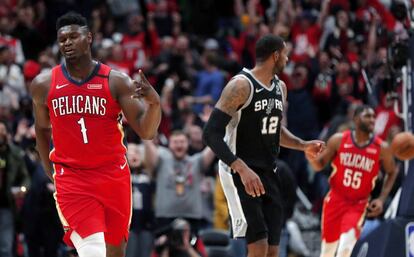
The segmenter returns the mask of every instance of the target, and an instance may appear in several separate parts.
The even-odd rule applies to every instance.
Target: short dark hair
[[[86,18],[79,14],[79,13],[71,11],[61,16],[57,19],[56,26],[56,30],[58,30],[63,27],[69,25],[75,25],[84,26],[88,26],[88,24]]]
[[[208,64],[212,66],[216,66],[217,64],[217,55],[214,53],[208,52],[210,53],[206,53],[205,55],[205,59]]]
[[[369,105],[363,104],[358,106],[357,106],[354,112],[354,116],[352,117],[356,118],[358,116],[364,111],[368,109],[373,109],[373,107]]]
[[[256,57],[256,61],[262,62],[266,60],[270,55],[276,51],[278,51],[282,50],[285,46],[283,38],[279,36],[269,34],[262,37],[256,42],[255,51]]]

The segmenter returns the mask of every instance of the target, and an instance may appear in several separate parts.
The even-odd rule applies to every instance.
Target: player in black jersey
[[[244,69],[229,82],[224,89],[204,129],[203,137],[206,143],[216,154],[220,158],[219,170],[222,186],[227,199],[231,218],[233,237],[246,237],[248,245],[248,257],[278,257],[278,247],[283,217],[283,209],[279,186],[280,182],[275,163],[275,159],[281,146],[306,152],[307,156],[317,156],[325,146],[323,142],[318,140],[304,141],[290,133],[281,123],[284,104],[287,92],[285,84],[275,75],[281,73],[288,60],[286,45],[282,38],[272,35],[266,35],[258,40],[256,44],[256,65],[252,70]]]

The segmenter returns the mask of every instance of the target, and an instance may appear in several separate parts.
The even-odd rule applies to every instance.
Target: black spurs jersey
[[[248,69],[245,68],[234,77],[243,77],[249,81],[251,88],[249,97],[245,104],[234,115],[226,128],[226,134],[224,139],[232,151],[250,167],[257,168],[261,170],[272,170],[274,166],[274,162],[279,150],[281,124],[283,109],[283,90],[279,79],[275,76],[270,87],[268,87],[259,82]],[[229,169],[226,165],[222,163],[223,168]]]

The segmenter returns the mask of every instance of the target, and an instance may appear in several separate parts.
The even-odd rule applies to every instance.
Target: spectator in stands
[[[183,219],[178,218],[169,223],[165,234],[161,235],[156,241],[156,245],[158,254],[154,253],[153,257],[207,257],[205,248],[203,242],[198,237],[192,236],[191,230],[191,226],[189,222]]]
[[[295,17],[296,13],[294,12],[296,11],[291,4],[291,1],[284,1],[283,5],[284,10],[279,14],[281,15],[280,19],[285,20],[292,26],[291,34],[293,45],[292,58],[291,56],[293,62],[298,62],[307,61],[311,58],[315,56],[319,49],[319,40],[322,35],[322,31],[326,17],[328,13],[328,8],[329,0],[323,0],[322,5],[321,12],[316,20],[310,11],[304,10],[297,14],[297,17]]]
[[[136,14],[131,14],[128,18],[128,29],[127,33],[124,33],[122,37],[121,44],[124,50],[124,58],[131,63],[131,66],[136,70],[144,67],[148,57],[159,54],[159,38],[154,24],[151,19],[147,21],[147,30],[143,29],[144,23],[144,16]]]
[[[189,141],[189,145],[188,154],[191,155],[201,152],[205,147],[205,146],[202,139],[202,129],[200,126],[196,125],[191,125],[187,127],[185,132],[187,133]]]
[[[350,103],[362,98],[364,92],[359,89],[357,83],[355,76],[351,72],[351,68],[348,58],[347,60],[345,57],[340,59],[336,66],[336,71],[333,77],[333,91],[331,101],[332,99],[332,106],[336,113],[345,113],[347,107]]]
[[[191,79],[196,75],[197,71],[202,68],[201,64],[199,60],[200,59],[200,55],[194,48],[190,46],[190,41],[187,35],[181,34],[183,35],[178,36],[175,42],[175,45],[173,50],[173,54],[171,58],[169,63],[170,73],[176,73],[181,81],[187,81]]]
[[[151,141],[144,140],[145,152],[145,163],[150,171],[152,171],[156,182],[155,213],[158,227],[162,227],[168,225],[176,218],[184,218],[189,221],[194,232],[196,232],[203,227],[203,215],[202,194],[200,186],[203,176],[203,174],[213,161],[215,157],[213,153],[209,148],[205,148],[203,151],[192,156],[188,156],[188,149],[189,145],[187,135],[181,131],[175,131],[170,135],[168,148],[157,146]]]
[[[5,46],[0,46],[0,82],[3,86],[3,89],[12,91],[9,93],[15,96],[16,98],[27,94],[24,78],[22,71],[18,65],[14,63],[14,59],[11,51],[9,47],[4,45]],[[18,107],[19,106],[13,106]]]
[[[309,88],[311,82],[308,75],[309,73],[308,67],[304,64],[295,65],[290,81],[286,81],[288,90],[287,126],[290,131],[299,137],[308,140],[313,138],[317,138],[319,130],[316,109]],[[287,162],[291,165],[291,168],[296,176],[299,185],[303,188],[308,188],[307,179],[308,175],[307,168],[307,163],[304,154],[298,151],[287,150],[288,154],[288,158]]]
[[[332,79],[333,71],[331,67],[331,61],[329,56],[327,52],[321,51],[318,55],[318,62],[315,80],[313,84],[312,93],[313,98],[315,102],[317,108],[317,112],[319,116],[319,125],[322,127],[325,123],[329,121],[332,116],[333,112],[330,107],[332,103],[331,104],[332,90]]]
[[[335,27],[333,32],[329,34],[326,43],[325,49],[330,52],[335,53],[339,58],[347,56],[348,51],[348,41],[355,37],[355,33],[350,26],[348,13],[344,10],[339,10],[335,16]],[[332,45],[340,47],[338,48],[331,47]],[[339,50],[339,52],[334,52]]]
[[[389,92],[382,97],[382,100],[375,110],[376,112],[375,128],[374,129],[375,134],[379,136],[381,139],[386,140],[389,138],[389,134],[390,130],[397,128],[401,126],[401,119],[397,115],[394,110],[394,104],[393,93]]]
[[[31,187],[26,196],[22,212],[22,216],[24,220],[23,225],[23,230],[25,237],[25,241],[27,245],[28,256],[33,257],[54,257],[58,256],[61,239],[63,235],[63,231],[56,209],[53,196],[55,189],[54,185],[45,174],[39,156],[34,147],[35,143],[33,136],[31,142],[27,143],[25,159],[25,162],[30,175],[31,183]]]
[[[11,16],[6,14],[7,15],[0,15],[0,45],[2,46],[6,46],[10,48],[12,53],[13,59],[16,63],[21,64],[23,63],[25,58],[23,52],[21,42],[20,40],[12,36],[11,35],[12,30],[13,26],[13,20]]]
[[[132,67],[130,62],[129,62],[124,59],[124,55],[122,45],[116,43],[112,45],[109,57],[106,63],[111,67],[111,68],[116,69],[129,75],[132,75],[133,67]]]
[[[22,4],[17,10],[17,24],[12,33],[13,36],[17,38],[21,41],[24,54],[25,58],[28,59],[37,60],[39,54],[45,47],[45,41],[38,29],[35,26],[35,15],[34,8],[29,4]]]
[[[161,0],[154,6],[154,10],[150,10],[148,15],[153,17],[154,22],[158,33],[160,37],[169,36],[177,36],[181,31],[181,17],[180,15],[171,4],[169,5],[173,1]]]
[[[133,211],[130,230],[129,238],[127,246],[126,255],[128,257],[150,257],[154,238],[153,231],[155,223],[155,220],[153,208],[153,201],[155,189],[155,184],[148,171],[143,164],[143,147],[134,143],[129,143],[128,146],[127,157],[129,166],[131,171]]]
[[[186,104],[193,106],[193,110],[196,114],[200,114],[203,110],[206,105],[212,106],[217,101],[224,86],[225,81],[223,74],[217,67],[217,56],[213,53],[207,53],[202,58],[203,69],[198,73],[196,77],[196,81],[193,95],[184,98]]]
[[[13,257],[14,227],[15,217],[17,209],[16,210],[15,200],[23,198],[29,188],[30,180],[23,157],[23,153],[21,149],[10,143],[10,139],[11,135],[9,131],[8,125],[5,120],[0,120],[0,256],[9,257]]]

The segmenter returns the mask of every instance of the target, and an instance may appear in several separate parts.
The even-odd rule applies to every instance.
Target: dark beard
[[[362,123],[359,125],[359,129],[363,132],[369,134],[373,133],[372,132],[366,124]]]
[[[277,66],[274,66],[272,70],[272,74],[275,75],[280,73],[280,71]]]
[[[278,75],[282,73],[284,68],[284,66],[279,67],[276,65],[275,65],[272,71],[272,72],[274,75]]]

